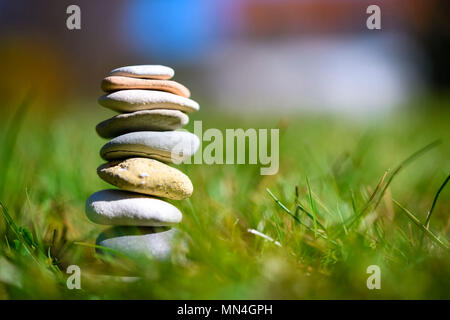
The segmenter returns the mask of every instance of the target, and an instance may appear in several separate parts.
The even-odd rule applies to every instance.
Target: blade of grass
[[[8,225],[10,226],[17,238],[22,244],[25,249],[34,262],[42,268],[41,260],[37,258],[41,257],[46,257],[52,260],[51,256],[49,256],[43,251],[42,247],[38,246],[34,241],[31,233],[28,229],[18,226],[8,212],[7,208],[0,202],[0,208],[1,206],[3,216]],[[58,266],[52,264],[48,266],[55,274],[61,281],[61,272]],[[9,244],[6,234],[5,237],[9,248]]]
[[[306,176],[306,179],[308,191],[308,196],[312,213],[314,230],[315,237],[317,237],[317,223],[316,214],[316,210],[313,198],[312,199],[312,194],[311,190],[310,183],[308,176]]]
[[[295,197],[294,199],[296,204],[298,204],[300,200],[299,199],[299,187],[297,184],[295,187]],[[296,205],[294,213],[295,216],[298,217],[298,212],[300,208]]]
[[[439,196],[441,192],[444,188],[450,179],[450,175],[449,174],[443,183],[438,190],[435,196],[431,207],[426,218],[426,220],[424,224],[427,229],[429,226],[430,220],[436,204]]]
[[[422,148],[415,152],[404,160],[397,166],[380,192],[377,200],[374,206],[373,211],[377,208],[387,189],[392,182],[395,176],[406,166],[417,158],[440,144],[442,140],[435,140]],[[349,228],[365,213],[370,206],[371,202],[373,201],[385,179],[388,172],[388,169],[381,179],[376,188],[363,208],[358,214],[355,218],[353,218],[348,227]]]
[[[281,247],[281,245],[279,241],[277,241],[270,237],[254,229],[249,228],[247,231],[249,231],[248,232],[263,238],[270,241],[271,242],[280,247]]]
[[[203,229],[204,225],[204,224],[201,223],[199,219],[195,209],[190,199],[189,198],[185,200],[188,204],[190,209],[191,209],[192,217],[193,217],[196,224],[199,229]]]
[[[110,248],[106,247],[88,243],[82,242],[73,242],[73,244],[81,246],[88,247],[92,248],[99,249],[116,254],[117,255],[126,258],[130,258],[121,252]]]
[[[384,181],[389,171],[387,170],[386,170],[381,178],[378,183],[375,189],[372,193],[368,200],[365,204],[363,208],[361,209],[357,215],[352,218],[346,229],[349,229],[356,221],[360,219],[370,206],[371,203],[375,197],[377,193]]]
[[[297,203],[297,208],[303,212],[312,220],[314,220],[314,219],[313,215],[306,210],[300,203]],[[318,220],[316,218],[316,221],[319,227],[326,231],[326,229],[322,223]]]
[[[16,235],[17,236],[21,235],[20,234],[19,228],[16,224],[15,222],[9,214],[7,209],[0,200],[0,206],[2,209],[2,213],[5,220],[6,221],[8,226],[11,227],[11,228]]]
[[[305,224],[297,217],[291,213],[291,211],[282,203],[277,198],[270,190],[271,189],[266,188],[266,190],[276,203],[288,214],[296,221],[300,224],[306,228],[310,231],[314,231],[314,230]],[[336,245],[338,244],[324,235],[320,233],[317,233],[319,236],[327,240]]]
[[[434,148],[440,144],[441,144],[441,140],[436,140],[434,141],[415,152],[407,158],[401,162],[393,172],[392,174],[383,188],[381,192],[375,205],[374,210],[377,208],[387,189],[396,175],[405,167],[417,158],[419,157],[428,151]]]
[[[312,191],[312,195],[315,202],[317,204],[323,209],[325,213],[331,216],[332,214],[325,204],[323,202],[318,196],[318,195],[313,192]],[[316,220],[319,222],[319,219]]]
[[[428,229],[430,224],[430,220],[436,204],[438,199],[441,192],[444,188],[450,179],[450,175],[449,174],[443,183],[438,190],[433,200],[432,205],[428,213],[425,221],[424,226]],[[422,245],[423,241],[423,234],[420,241],[420,245]]]
[[[11,250],[11,249],[8,239],[7,235],[5,233],[5,242],[9,251]]]
[[[31,245],[29,245],[26,239],[25,240],[20,229],[12,218],[9,214],[7,209],[0,201],[0,208],[1,206],[3,216],[8,225],[10,226],[17,238],[23,245],[25,249],[27,252],[38,265],[40,263],[32,253],[33,250]]]
[[[351,191],[351,201],[353,213],[355,216],[357,213],[355,198],[355,197],[353,189],[349,190]]]
[[[2,142],[1,146],[0,155],[0,162],[2,166],[2,170],[0,170],[0,200],[3,196],[3,193],[10,165],[13,158],[13,154],[14,150],[21,127],[27,111],[32,101],[31,94],[28,94],[20,105],[12,118]]]
[[[450,248],[436,236],[428,229],[423,225],[420,222],[416,217],[416,216],[412,214],[409,210],[402,206],[399,202],[394,199],[391,200],[401,209],[413,223],[417,226],[432,240],[438,244],[438,245],[447,250]]]
[[[343,229],[346,236],[348,233],[348,231],[346,227],[344,219],[341,212],[339,208],[339,204],[337,203],[336,207],[337,207],[336,209],[340,219],[343,226]]]

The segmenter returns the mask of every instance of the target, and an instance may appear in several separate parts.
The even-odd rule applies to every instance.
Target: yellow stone
[[[188,176],[176,169],[156,160],[145,158],[130,158],[125,160],[109,162],[102,165],[97,169],[98,175],[105,181],[121,189],[129,191],[177,200],[181,200],[190,197],[193,191],[193,186]]]

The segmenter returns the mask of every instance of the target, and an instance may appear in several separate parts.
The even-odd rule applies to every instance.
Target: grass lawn
[[[93,104],[88,108],[66,108],[50,113],[35,105],[14,107],[0,119],[0,198],[3,208],[0,214],[0,299],[35,298],[128,299],[139,298],[162,299],[311,299],[450,298],[450,274],[449,235],[450,189],[448,185],[442,189],[433,208],[429,228],[423,226],[434,199],[450,172],[450,110],[429,107],[402,109],[390,116],[361,121],[346,117],[299,115],[254,118],[220,115],[206,107],[192,116],[187,129],[192,131],[192,121],[203,119],[203,128],[280,128],[280,165],[278,175],[260,176],[258,165],[182,165],[177,167],[190,177],[195,188],[191,199],[173,202],[184,214],[180,227],[186,235],[178,243],[171,262],[138,261],[127,258],[97,255],[93,247],[96,237],[105,227],[90,222],[84,215],[85,201],[92,192],[111,187],[97,176],[96,169],[102,162],[97,152],[106,141],[95,135],[95,124],[114,114]],[[69,265],[79,265],[82,271],[82,290],[68,290],[66,286],[66,270]],[[377,264],[381,271],[381,290],[368,290],[366,268]],[[255,229],[279,242],[281,247],[247,230]],[[190,249],[186,254],[183,243]]]

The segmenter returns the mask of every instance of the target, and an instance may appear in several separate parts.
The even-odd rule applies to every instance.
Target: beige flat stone
[[[181,96],[188,98],[190,97],[190,92],[188,88],[181,84],[177,82],[170,80],[164,80],[144,79],[128,77],[120,76],[111,76],[104,78],[101,84],[102,91],[109,92],[127,89],[140,89],[159,90],[169,92]]]
[[[178,170],[156,160],[144,158],[132,158],[121,161],[116,161],[103,164],[97,170],[98,175],[105,181],[123,190],[129,191],[177,200],[181,200],[190,197],[193,191],[193,186],[190,180],[185,174]]]
[[[144,110],[131,113],[120,114],[104,121],[100,123],[96,126],[96,130],[99,135],[104,138],[111,138],[128,133],[142,131],[169,131],[178,129],[186,125],[189,121],[189,117],[181,111],[175,110],[156,109],[152,110]]]

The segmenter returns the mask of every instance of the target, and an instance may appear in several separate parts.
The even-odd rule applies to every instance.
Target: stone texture
[[[121,161],[116,161],[103,164],[97,170],[98,175],[105,181],[121,189],[134,192],[177,200],[181,200],[190,197],[193,191],[193,186],[190,180],[185,174],[178,170],[165,164],[155,160],[144,158],[131,158]]]
[[[159,90],[169,92],[181,96],[188,98],[190,97],[190,92],[188,88],[177,82],[169,80],[164,80],[144,79],[134,78],[119,76],[110,76],[103,79],[101,86],[102,90],[106,92],[110,92],[120,90],[138,89]]]
[[[135,258],[145,258],[150,259],[165,260],[171,257],[174,247],[174,243],[179,233],[179,230],[165,227],[113,227],[101,233],[96,240],[97,245],[115,250],[125,255]],[[103,253],[102,249],[98,248],[96,252]]]
[[[172,68],[166,66],[158,65],[136,65],[134,66],[126,66],[114,69],[110,73],[111,76],[122,76],[139,78],[160,79],[165,80],[169,79],[173,77],[175,72]]]
[[[120,112],[132,112],[141,110],[164,109],[179,110],[185,112],[191,112],[199,110],[199,106],[197,102],[193,100],[167,92],[162,91],[150,90],[130,89],[132,90],[120,90],[101,96],[98,101],[101,106]]]
[[[130,192],[113,189],[97,191],[89,197],[86,203],[86,215],[91,221],[99,224],[112,225],[135,226],[170,226],[181,222],[182,218],[182,214],[176,207],[169,203],[158,199]]]
[[[129,157],[143,157],[155,159],[162,161],[177,163],[192,156],[198,149],[200,142],[197,136],[189,132],[183,131],[164,131],[160,132],[154,131],[144,131],[140,132],[134,132],[121,135],[109,141],[101,148],[100,153],[101,157],[107,161],[112,160],[121,159]]]
[[[160,131],[175,130],[184,126],[189,122],[189,117],[181,111],[175,110],[156,109],[154,110],[145,110],[121,114],[106,120],[100,123],[96,126],[96,130],[99,135],[104,138],[110,138],[131,132],[146,131]]]

